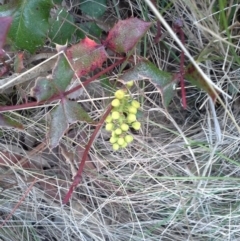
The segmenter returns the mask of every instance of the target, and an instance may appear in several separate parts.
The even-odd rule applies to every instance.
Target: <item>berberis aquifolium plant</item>
[[[12,121],[8,114],[13,111],[43,106],[58,101],[57,106],[51,109],[46,140],[50,149],[56,148],[72,123],[79,122],[85,122],[96,126],[85,149],[79,168],[69,192],[63,202],[67,203],[74,189],[78,185],[87,156],[97,134],[106,121],[105,129],[111,133],[109,141],[112,145],[112,150],[117,151],[126,147],[135,140],[130,130],[140,130],[141,125],[136,116],[141,104],[130,96],[129,89],[135,81],[148,81],[158,89],[162,97],[163,106],[167,108],[175,93],[174,84],[181,79],[183,84],[183,75],[191,81],[208,92],[211,97],[216,98],[215,94],[191,64],[183,71],[183,60],[180,73],[174,74],[161,70],[147,59],[139,56],[137,62],[133,59],[133,51],[136,46],[141,43],[141,39],[154,24],[136,18],[130,18],[118,21],[110,30],[104,40],[95,41],[84,35],[78,42],[69,46],[62,44],[67,42],[72,33],[66,34],[71,28],[65,26],[61,41],[56,37],[59,32],[55,33],[54,29],[61,25],[60,20],[66,18],[71,22],[72,18],[68,16],[66,11],[62,10],[58,14],[55,22],[51,25],[49,21],[50,11],[53,6],[51,0],[43,1],[26,1],[18,5],[7,5],[11,9],[4,8],[0,11],[5,11],[5,15],[1,19],[0,57],[4,57],[3,45],[6,39],[11,43],[13,50],[24,50],[33,53],[44,45],[44,39],[48,36],[53,42],[57,42],[55,56],[51,57],[51,61],[56,59],[51,75],[36,78],[35,83],[28,94],[33,98],[21,104],[0,106],[0,112],[6,112],[0,115],[2,125],[17,128],[23,128],[22,122]],[[131,67],[123,69],[118,78],[126,87],[115,92],[115,97],[110,106],[106,106],[106,110],[99,122],[94,121],[79,103],[69,98],[69,95],[88,85],[102,76],[121,66],[127,65]],[[21,72],[23,64],[23,55],[18,54],[15,70]],[[88,76],[86,80],[72,88],[68,89],[72,81],[76,80],[80,83],[80,78]],[[5,89],[13,83],[15,79],[11,81],[0,83],[0,88]],[[34,22],[28,21],[24,17],[30,13],[35,15]],[[16,79],[22,77],[24,82],[29,70],[20,74]],[[2,75],[8,70],[5,64],[1,71]],[[108,53],[110,49],[115,55],[112,60]],[[30,42],[26,39],[28,35],[33,36]],[[181,33],[182,29],[178,27],[176,32]],[[9,9],[12,15],[7,16]],[[42,25],[37,28],[39,21]],[[107,59],[111,64],[107,65]],[[41,66],[41,63],[35,67]]]

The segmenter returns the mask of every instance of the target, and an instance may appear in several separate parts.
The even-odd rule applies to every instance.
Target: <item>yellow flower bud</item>
[[[133,123],[132,122],[132,126],[135,130],[139,130],[141,126],[141,123],[137,121]]]
[[[123,90],[117,90],[115,93],[115,97],[118,99],[123,99],[125,96],[125,94]]]
[[[134,100],[131,102],[131,105],[137,109],[140,107],[140,103],[138,101]]]

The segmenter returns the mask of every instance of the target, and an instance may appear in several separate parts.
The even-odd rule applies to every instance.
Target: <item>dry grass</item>
[[[135,95],[142,104],[142,130],[134,134],[135,140],[131,146],[119,152],[113,152],[108,141],[108,134],[102,129],[94,143],[90,155],[93,164],[89,163],[84,170],[83,179],[73,196],[69,206],[62,206],[61,201],[69,187],[76,169],[73,162],[80,159],[82,148],[87,142],[92,132],[91,127],[84,122],[73,125],[70,132],[61,142],[60,147],[50,151],[44,141],[44,137],[48,130],[47,124],[49,108],[38,108],[12,113],[12,117],[22,121],[26,129],[22,131],[1,128],[0,158],[6,160],[6,166],[1,168],[0,185],[3,189],[0,199],[0,221],[4,221],[18,203],[32,182],[38,180],[12,216],[0,230],[0,241],[26,240],[113,241],[168,240],[235,241],[240,240],[239,224],[240,220],[240,192],[239,131],[239,61],[233,54],[233,50],[238,56],[238,39],[239,25],[234,26],[238,19],[239,12],[233,0],[227,11],[234,10],[230,26],[230,39],[220,25],[221,19],[216,6],[219,1],[203,1],[172,0],[159,2],[159,10],[168,24],[179,18],[183,18],[186,37],[186,47],[193,59],[201,56],[200,66],[208,78],[226,93],[232,96],[232,100],[222,95],[223,106],[217,103],[214,107],[206,94],[187,83],[187,93],[188,109],[183,111],[179,91],[167,111],[162,107],[160,95],[154,87],[149,84],[136,83]],[[180,47],[176,43],[174,39],[167,31],[163,30],[161,42],[154,44],[155,29],[151,29],[143,41],[139,51],[141,55],[145,55],[161,69],[177,72],[179,68]],[[131,13],[138,17],[156,22],[155,16],[144,1],[129,1],[110,1],[113,6],[109,11],[111,17],[125,19]],[[93,118],[98,120],[104,111],[109,97],[98,82],[85,89],[83,104]],[[7,152],[12,153],[15,157],[31,164],[30,169],[25,169],[15,164],[9,165],[13,158],[6,155]]]

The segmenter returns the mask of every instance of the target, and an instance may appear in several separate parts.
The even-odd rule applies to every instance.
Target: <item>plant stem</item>
[[[184,80],[184,67],[185,55],[183,50],[181,50],[180,61],[180,74],[181,92],[183,108],[186,109],[187,107],[186,98],[186,94]],[[183,26],[182,20],[179,19],[175,22],[174,26],[176,34],[177,33],[179,33],[180,37],[180,39],[183,45],[185,44],[185,39],[184,34],[182,28],[182,24]]]
[[[85,148],[77,173],[74,178],[73,183],[72,183],[68,192],[62,202],[64,204],[68,203],[69,199],[70,199],[72,194],[74,190],[80,182],[81,180],[81,174],[82,174],[85,163],[88,156],[89,151],[97,134],[102,126],[105,120],[111,111],[112,110],[112,106],[110,105],[105,113],[102,117],[100,121],[96,127],[88,143]]]
[[[38,102],[37,101],[29,103],[19,104],[21,105],[5,106],[0,106],[0,112],[14,111],[17,110],[25,109],[33,107],[37,107],[41,105],[49,103],[53,101],[61,99],[61,96],[66,96],[75,91],[87,85],[102,75],[108,72],[125,61],[126,59],[125,57],[108,67],[98,73],[81,84],[70,90],[60,94],[58,94],[52,97],[48,100],[46,100]]]

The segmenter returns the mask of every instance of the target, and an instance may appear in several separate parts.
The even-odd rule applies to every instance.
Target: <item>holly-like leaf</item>
[[[11,127],[19,129],[22,129],[20,130],[24,129],[23,125],[15,120],[14,120],[11,118],[5,115],[1,114],[0,115],[0,126],[7,127]]]
[[[52,79],[48,77],[38,77],[35,82],[35,86],[31,89],[31,91],[30,95],[36,98],[38,102],[49,99],[50,98],[54,95],[57,91],[53,83],[52,84]]]
[[[16,6],[17,6],[15,10],[12,14],[13,20],[12,24],[10,28],[8,36],[12,42],[13,46],[19,49],[25,49],[32,53],[39,47],[43,45],[49,26],[48,20],[50,14],[50,10],[52,6],[52,0],[18,0]]]
[[[5,42],[7,33],[12,22],[12,17],[0,17],[0,56],[1,58],[4,54],[4,53],[3,49],[2,49]]]
[[[137,18],[132,18],[125,20],[121,20],[110,30],[106,40],[105,41],[105,46],[110,49],[118,53],[125,53],[131,50],[136,44],[139,40],[147,31],[150,27],[151,26],[151,22],[146,22]]]
[[[126,83],[126,82],[134,80],[149,80],[160,92],[162,96],[162,100],[165,107],[169,107],[168,106],[172,99],[174,95],[174,90],[173,85],[174,87],[173,75],[167,72],[163,71],[159,69],[152,63],[148,61],[141,61],[140,63],[135,66],[130,70],[126,71],[120,78],[122,80]]]
[[[48,34],[49,38],[55,43],[60,44],[65,44],[69,41],[70,41],[73,34],[76,28],[74,25],[74,21],[73,16],[69,14],[66,10],[62,9],[57,12],[55,17],[56,17],[53,21]]]
[[[54,95],[60,92],[64,92],[70,83],[73,76],[73,71],[70,66],[67,60],[63,54],[58,55],[58,60],[52,72],[52,76],[44,77],[40,77],[36,79],[35,85],[31,90],[31,95],[35,97],[36,98],[38,102],[49,99],[50,98]]]
[[[79,77],[85,75],[89,72],[94,70],[97,68],[101,67],[103,63],[107,58],[107,54],[104,47],[105,46],[99,45],[94,41],[86,37],[86,38],[79,42],[78,44],[74,45],[67,49],[66,54],[68,57],[76,73]]]
[[[206,81],[199,73],[193,65],[194,64],[190,64],[186,67],[185,71],[185,75],[184,78],[190,82],[192,84],[196,86],[200,89],[202,89],[208,93],[211,98],[215,101],[217,97],[213,90]],[[217,92],[219,91],[215,90],[216,93],[219,93]]]
[[[66,99],[61,100],[61,104],[51,111],[51,120],[49,134],[49,140],[50,148],[53,148],[57,146],[60,140],[69,126],[69,125],[78,121],[83,121],[91,123],[95,123],[94,122],[89,116],[85,110],[76,102],[73,102]]]
[[[79,28],[77,29],[76,29],[75,33],[74,33],[77,40],[77,42],[85,38],[85,36],[93,36],[99,39],[101,38],[102,30],[95,22],[88,21],[90,22],[85,22],[78,24]]]
[[[90,1],[84,1],[80,4],[80,8],[82,11],[84,13],[94,18],[97,18],[103,15],[105,12],[107,8],[106,3],[107,5],[107,1],[105,0],[92,0]]]
[[[98,38],[100,37],[102,33],[102,29],[100,28],[99,27],[95,22],[85,22],[83,23],[82,23],[79,25],[80,27],[84,32],[85,33],[88,35],[91,35]]]
[[[58,87],[56,88],[60,91],[65,91],[65,90],[70,83],[74,73],[69,64],[69,63],[63,54],[62,54],[58,56],[58,60],[52,72],[53,83]]]

